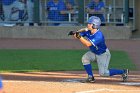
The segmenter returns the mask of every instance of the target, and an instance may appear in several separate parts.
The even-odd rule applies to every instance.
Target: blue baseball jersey
[[[89,31],[81,32],[80,35],[87,38],[87,40],[89,40],[92,44],[93,45],[89,47],[92,52],[98,55],[100,55],[106,52],[107,47],[105,43],[104,35],[103,34],[100,30],[99,28],[98,31],[96,33],[92,34],[91,33],[90,29]]]
[[[105,7],[105,6],[104,2],[101,2],[97,3],[93,1],[89,3],[87,7],[91,9],[95,9],[95,11],[98,11]]]
[[[49,9],[48,12],[48,19],[52,20],[53,21],[64,21],[68,20],[68,15],[64,14],[60,14],[60,11],[66,10],[66,6],[64,2],[62,1],[64,0],[59,0],[59,2],[57,4],[53,2],[55,1],[51,0],[47,3],[47,8]]]
[[[104,9],[105,5],[104,2],[101,2],[97,3],[93,1],[91,1],[87,6],[87,8],[94,9],[96,11],[100,11],[103,7]],[[103,23],[105,20],[104,15],[102,14],[90,14],[90,16],[98,16],[101,20]]]
[[[5,5],[9,5],[13,3],[13,2],[17,0],[2,0],[2,3]]]
[[[68,1],[73,7],[75,5],[75,1],[73,0],[68,0]]]

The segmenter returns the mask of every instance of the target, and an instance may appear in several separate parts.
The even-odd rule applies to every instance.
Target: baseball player
[[[22,20],[22,17],[24,13],[24,4],[21,2],[22,0],[21,1],[17,0],[2,0],[3,7],[5,19],[5,21],[10,21],[11,19],[11,15],[12,17],[11,12],[12,14],[12,9],[17,8],[19,9],[19,19]]]
[[[88,30],[87,31],[79,32],[69,32],[69,35],[74,35],[74,37],[80,40],[82,44],[83,44],[88,47],[89,47],[90,51],[89,51],[83,55],[82,59],[82,63],[86,72],[88,75],[88,77],[85,82],[87,82],[91,83],[95,82],[94,73],[93,75],[92,69],[91,62],[96,61],[97,61],[99,72],[100,76],[109,76],[118,75],[122,75],[122,78],[123,82],[127,81],[128,77],[129,70],[127,69],[123,70],[115,69],[108,69],[109,64],[111,56],[110,52],[105,43],[105,39],[103,34],[100,29],[101,21],[99,17],[95,16],[91,16],[88,21],[87,28]]]
[[[65,21],[69,18],[68,17],[64,12],[66,11],[66,6],[64,2],[62,1],[64,0],[50,0],[47,2],[47,7],[48,15],[47,19],[48,17],[48,21]],[[53,25],[57,26],[61,24],[59,23],[56,23],[52,24],[47,24],[50,26],[55,26]]]
[[[96,16],[100,18],[102,22],[105,22],[104,14],[105,12],[105,5],[103,1],[99,0],[91,0],[91,1],[87,6],[87,11],[89,14],[89,16]]]

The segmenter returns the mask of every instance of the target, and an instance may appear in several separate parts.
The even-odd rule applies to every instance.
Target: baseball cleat
[[[85,80],[81,81],[83,83],[94,83],[95,81],[94,77],[89,77]]]
[[[125,82],[128,80],[128,76],[129,70],[127,69],[125,69],[123,74],[122,75],[122,81]]]

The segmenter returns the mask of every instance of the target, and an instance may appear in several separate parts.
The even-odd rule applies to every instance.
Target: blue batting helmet
[[[100,27],[101,23],[101,22],[100,18],[95,16],[91,16],[88,20],[88,24],[93,24],[93,28],[97,28],[96,29]]]

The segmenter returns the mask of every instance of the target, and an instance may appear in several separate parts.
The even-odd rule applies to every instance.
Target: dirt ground
[[[100,77],[97,72],[93,72],[95,73],[96,81],[95,83],[82,83],[78,81],[81,80],[85,79],[86,75],[84,71],[66,71],[64,72],[43,72],[25,73],[6,73],[0,74],[3,76],[4,80],[4,86],[6,93],[131,93],[136,91],[138,93],[140,92],[140,75],[136,74],[139,73],[140,73],[140,71],[138,72],[131,71],[130,73],[128,82],[121,82],[121,76],[107,77]]]
[[[140,40],[107,40],[107,44],[109,49],[114,50],[123,50],[127,52],[134,63],[135,63],[138,70],[136,71],[130,71],[129,78],[128,82],[121,82],[121,76],[107,77],[101,77],[99,76],[97,71],[94,71],[96,82],[94,83],[80,83],[79,80],[87,78],[86,77],[85,71],[71,71],[51,72],[43,72],[13,73],[0,73],[0,74],[3,78],[4,88],[6,92],[7,93],[132,93],[137,92],[135,93],[140,93],[140,64],[139,60],[140,56]],[[54,40],[34,39],[0,39],[0,48],[3,49],[87,49],[86,47],[81,44],[78,40]]]

